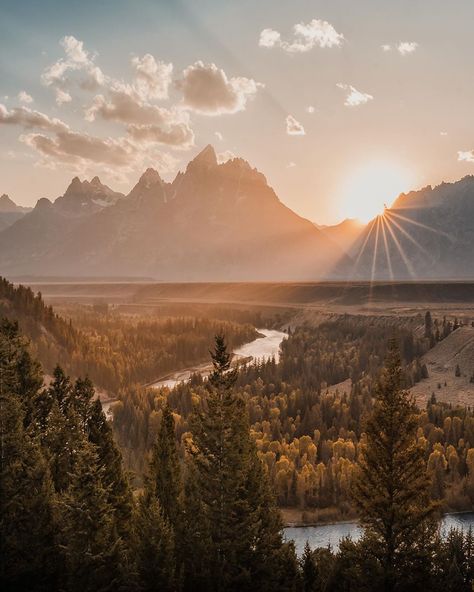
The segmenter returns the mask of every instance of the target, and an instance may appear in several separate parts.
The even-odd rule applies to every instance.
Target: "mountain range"
[[[298,215],[281,202],[262,174],[239,157],[219,165],[213,146],[207,146],[169,184],[153,169],[146,170],[128,195],[114,191],[95,177],[89,182],[74,178],[63,195],[52,201],[42,197],[32,210],[18,207],[6,196],[0,197],[0,275],[13,277],[22,275],[80,277],[151,277],[160,281],[244,281],[344,279],[469,278],[474,277],[474,177],[466,177],[458,182],[400,195],[392,207],[365,226],[354,220],[347,220],[335,226],[319,226]]]
[[[89,182],[75,178],[62,196],[52,202],[44,198],[39,200],[34,209],[0,233],[0,273],[11,276],[24,274],[66,276],[145,276],[163,280],[187,281],[206,280],[312,279],[324,276],[325,272],[337,264],[343,274],[343,266],[351,263],[341,249],[309,221],[299,216],[280,201],[264,176],[239,157],[219,165],[214,149],[208,145],[171,183],[164,182],[156,170],[148,169],[127,196],[114,192],[95,178]]]

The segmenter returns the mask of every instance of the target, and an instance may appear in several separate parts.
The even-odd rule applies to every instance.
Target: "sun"
[[[384,162],[371,162],[349,173],[341,188],[341,211],[344,217],[356,218],[365,223],[369,221],[376,216],[383,213],[385,205],[390,207],[395,198],[401,193],[408,191],[413,188],[414,178],[412,172],[397,165]]]

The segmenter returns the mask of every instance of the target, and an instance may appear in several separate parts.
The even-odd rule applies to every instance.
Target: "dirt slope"
[[[438,400],[460,405],[474,406],[474,383],[469,381],[474,372],[474,327],[461,327],[452,333],[445,339],[439,343],[423,357],[423,361],[427,366],[429,377],[423,380],[411,389],[420,405],[424,405],[433,392]],[[460,377],[455,377],[455,369],[458,364],[462,373]]]

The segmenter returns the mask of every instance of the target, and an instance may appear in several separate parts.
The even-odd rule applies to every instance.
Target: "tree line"
[[[213,370],[206,384],[206,398],[192,413],[184,460],[179,454],[173,413],[168,405],[164,406],[142,489],[134,496],[124,473],[119,452],[90,380],[80,378],[73,383],[58,366],[52,382],[45,388],[38,363],[32,358],[16,324],[5,320],[0,324],[0,589],[7,591],[198,591],[287,591],[295,592],[459,590],[471,590],[474,564],[472,535],[453,531],[441,539],[437,524],[438,503],[430,499],[431,484],[418,434],[418,411],[402,385],[403,372],[395,345],[390,348],[385,368],[376,389],[372,410],[367,418],[351,495],[364,530],[360,541],[343,540],[338,550],[306,548],[302,558],[297,559],[293,545],[283,540],[282,524],[269,483],[267,467],[260,459],[250,430],[245,401],[236,386],[237,376],[222,336],[217,336],[212,356]]]

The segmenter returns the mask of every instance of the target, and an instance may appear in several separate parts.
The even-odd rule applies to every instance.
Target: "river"
[[[266,329],[256,329],[261,336],[250,342],[236,349],[233,353],[238,358],[267,359],[273,356],[278,360],[279,354],[279,348],[281,343],[288,335],[282,331]],[[189,380],[192,374],[200,373],[204,376],[208,376],[210,369],[210,365],[206,363],[194,367],[178,371],[150,385],[151,388],[158,388],[167,387],[171,389],[180,383]]]
[[[340,540],[345,537],[350,536],[354,540],[359,540],[362,531],[356,522],[344,522],[313,526],[291,527],[284,528],[285,539],[294,541],[297,553],[300,557],[303,552],[304,546],[307,541],[312,549],[320,547],[326,547],[330,544],[333,549],[337,549]],[[452,527],[468,531],[470,527],[474,529],[474,513],[466,513],[448,514],[443,517],[441,525],[441,529],[442,533],[447,533]]]

